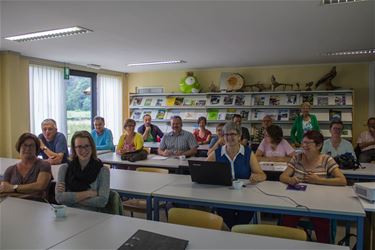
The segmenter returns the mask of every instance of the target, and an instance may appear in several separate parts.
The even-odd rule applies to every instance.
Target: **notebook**
[[[202,161],[188,160],[189,168],[192,181],[202,184],[221,185],[228,186],[232,186],[232,178],[231,167],[227,164],[222,162],[218,162]]]
[[[148,231],[143,230],[139,230],[133,234],[125,243],[118,248],[118,250],[183,250],[187,248],[188,242],[187,240],[172,237]]]

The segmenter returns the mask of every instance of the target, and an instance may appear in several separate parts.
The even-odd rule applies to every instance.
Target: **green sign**
[[[68,67],[64,67],[64,78],[65,80],[69,80],[70,73],[70,69]]]

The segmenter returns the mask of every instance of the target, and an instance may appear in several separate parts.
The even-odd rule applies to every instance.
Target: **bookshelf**
[[[265,115],[269,115],[273,118],[274,123],[282,127],[284,132],[285,137],[289,138],[291,129],[295,116],[299,113],[299,109],[302,102],[307,101],[312,104],[311,113],[317,116],[322,134],[326,137],[330,137],[329,128],[329,124],[332,118],[341,118],[344,124],[343,138],[350,140],[352,139],[353,106],[354,98],[354,92],[351,90],[346,90],[322,91],[283,91],[261,92],[214,92],[189,94],[179,93],[158,93],[130,94],[130,117],[137,121],[138,126],[142,121],[142,117],[146,114],[150,114],[154,122],[164,131],[170,131],[169,124],[169,120],[171,116],[178,115],[182,117],[184,124],[184,130],[193,131],[197,126],[196,122],[199,116],[205,116],[208,121],[207,128],[214,132],[217,123],[229,121],[234,114],[240,114],[243,118],[243,126],[248,127],[251,133],[256,129],[260,128],[262,119]]]

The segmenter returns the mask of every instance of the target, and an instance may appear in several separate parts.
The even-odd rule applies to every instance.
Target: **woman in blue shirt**
[[[322,153],[327,154],[333,157],[347,153],[351,153],[355,159],[356,157],[352,144],[348,141],[344,139],[340,138],[344,127],[342,121],[338,120],[335,120],[330,123],[330,128],[331,138],[325,140],[322,149]]]
[[[266,176],[260,167],[256,158],[249,146],[243,146],[241,143],[241,127],[232,122],[227,122],[223,128],[225,145],[219,147],[207,157],[207,161],[215,161],[227,163],[231,168],[233,178],[238,179],[248,179],[252,184],[266,180]],[[253,216],[252,212],[232,210],[233,209],[217,209],[218,213],[222,216],[225,222],[229,228],[237,224],[248,224]]]
[[[97,116],[94,119],[94,125],[95,129],[91,131],[91,135],[95,143],[97,151],[98,150],[109,150],[114,151],[113,137],[112,133],[110,129],[105,128],[105,121],[103,117]]]

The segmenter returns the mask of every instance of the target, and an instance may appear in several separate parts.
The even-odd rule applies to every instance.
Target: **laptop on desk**
[[[220,162],[200,161],[190,160],[188,161],[190,173],[192,181],[201,184],[221,185],[228,186],[232,186],[232,177],[231,168],[228,164]]]

